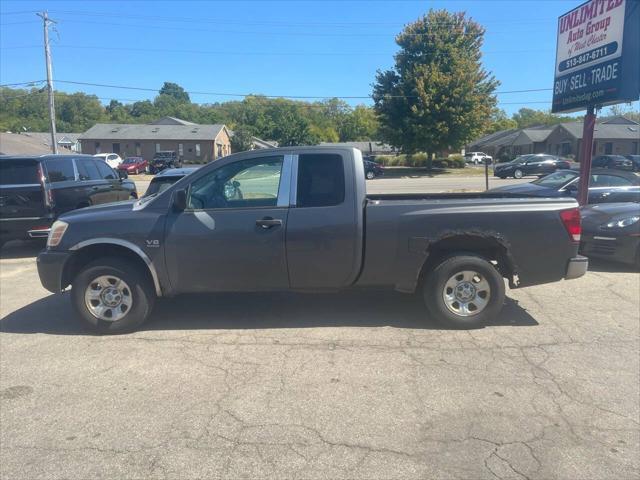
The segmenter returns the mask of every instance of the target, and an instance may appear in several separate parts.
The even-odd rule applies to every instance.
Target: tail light
[[[560,216],[564,226],[570,236],[574,242],[579,243],[581,238],[581,217],[579,208],[576,207],[571,209],[565,210],[560,211]]]
[[[43,190],[44,200],[45,206],[49,208],[53,206],[54,202],[54,198],[52,190],[48,186],[46,181],[46,177],[41,163],[38,163],[38,177]]]

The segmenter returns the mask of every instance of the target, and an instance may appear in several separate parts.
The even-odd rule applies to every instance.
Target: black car
[[[640,267],[640,203],[628,202],[626,203],[616,203],[586,206],[581,209],[582,223],[581,253],[588,257],[596,257],[603,258]]]
[[[626,158],[632,162],[633,166],[633,171],[636,172],[640,172],[640,155],[626,155],[625,158]]]
[[[602,203],[640,201],[640,177],[633,173],[616,170],[604,169],[593,169],[591,173],[588,200],[589,204]],[[552,197],[577,196],[580,171],[574,170],[559,170],[554,173],[529,183],[503,186],[489,190],[489,192],[504,192],[542,197]]]
[[[621,155],[599,155],[594,157],[592,161],[592,168],[604,168],[621,170],[632,171],[634,170],[632,160],[628,159]]]
[[[383,166],[371,160],[363,159],[364,166],[365,172],[365,177],[370,180],[375,178],[375,177],[383,175],[384,171]]]
[[[569,161],[553,155],[545,154],[531,154],[517,157],[513,161],[496,165],[494,169],[494,176],[501,178],[513,177],[518,179],[528,175],[546,175],[560,169],[568,169],[572,166]]]
[[[156,175],[151,181],[148,188],[143,197],[149,197],[149,196],[161,193],[173,184],[182,178],[197,170],[200,167],[184,167],[186,168],[166,169]]]
[[[149,172],[154,174],[168,168],[178,168],[182,166],[179,160],[175,151],[159,151],[155,153],[153,158],[149,166]]]
[[[62,213],[87,206],[137,198],[135,183],[126,179],[126,172],[118,173],[103,161],[88,155],[45,155],[37,157],[0,156],[0,246],[9,240],[47,237],[51,224]]]

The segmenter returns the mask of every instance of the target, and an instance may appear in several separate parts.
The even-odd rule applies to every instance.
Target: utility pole
[[[52,74],[51,55],[49,43],[49,37],[48,30],[50,24],[57,23],[49,18],[47,11],[36,14],[43,19],[45,56],[47,77],[48,102],[49,106],[50,125],[51,137],[52,152],[57,155],[58,151],[56,136],[55,109],[54,95]]]

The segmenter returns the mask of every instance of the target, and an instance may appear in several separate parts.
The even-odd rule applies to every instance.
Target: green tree
[[[166,95],[173,98],[179,102],[190,102],[190,98],[188,93],[179,85],[175,83],[169,82],[165,82],[159,91],[159,95]]]
[[[340,141],[351,141],[378,140],[379,122],[373,109],[359,104],[355,109],[345,116],[339,126],[339,133]]]
[[[464,13],[450,13],[445,10],[430,10],[427,15],[408,25],[395,39],[401,50],[395,55],[395,69],[378,72],[373,91],[376,112],[380,122],[380,133],[384,140],[408,153],[426,151],[431,166],[431,154],[449,148],[459,148],[482,132],[496,103],[494,92],[499,83],[481,64],[481,48],[483,41],[484,29],[477,23],[467,18]]]
[[[483,133],[488,134],[504,130],[514,129],[518,128],[518,123],[513,119],[508,117],[505,111],[498,108],[494,108],[492,112],[490,117],[490,121],[487,126]]]
[[[535,110],[530,108],[521,108],[517,113],[513,114],[513,119],[517,124],[517,128],[526,128],[536,126],[550,126],[565,122],[575,121],[578,119],[567,116],[561,116],[553,114],[548,111]]]
[[[232,152],[235,153],[250,150],[252,149],[253,143],[251,131],[245,126],[240,126],[233,130],[233,134],[231,138],[231,144]]]

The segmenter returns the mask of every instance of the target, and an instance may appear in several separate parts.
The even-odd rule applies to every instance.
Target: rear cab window
[[[37,160],[28,159],[12,159],[0,160],[0,185],[31,185],[40,184],[41,180]]]
[[[342,156],[338,154],[299,154],[298,167],[297,190],[297,207],[313,207],[334,206],[343,203],[345,199],[345,185],[344,162]]]
[[[44,161],[48,180],[51,183],[55,183],[69,181],[75,181],[75,171],[72,159],[70,158],[54,158],[52,159],[48,159]]]

